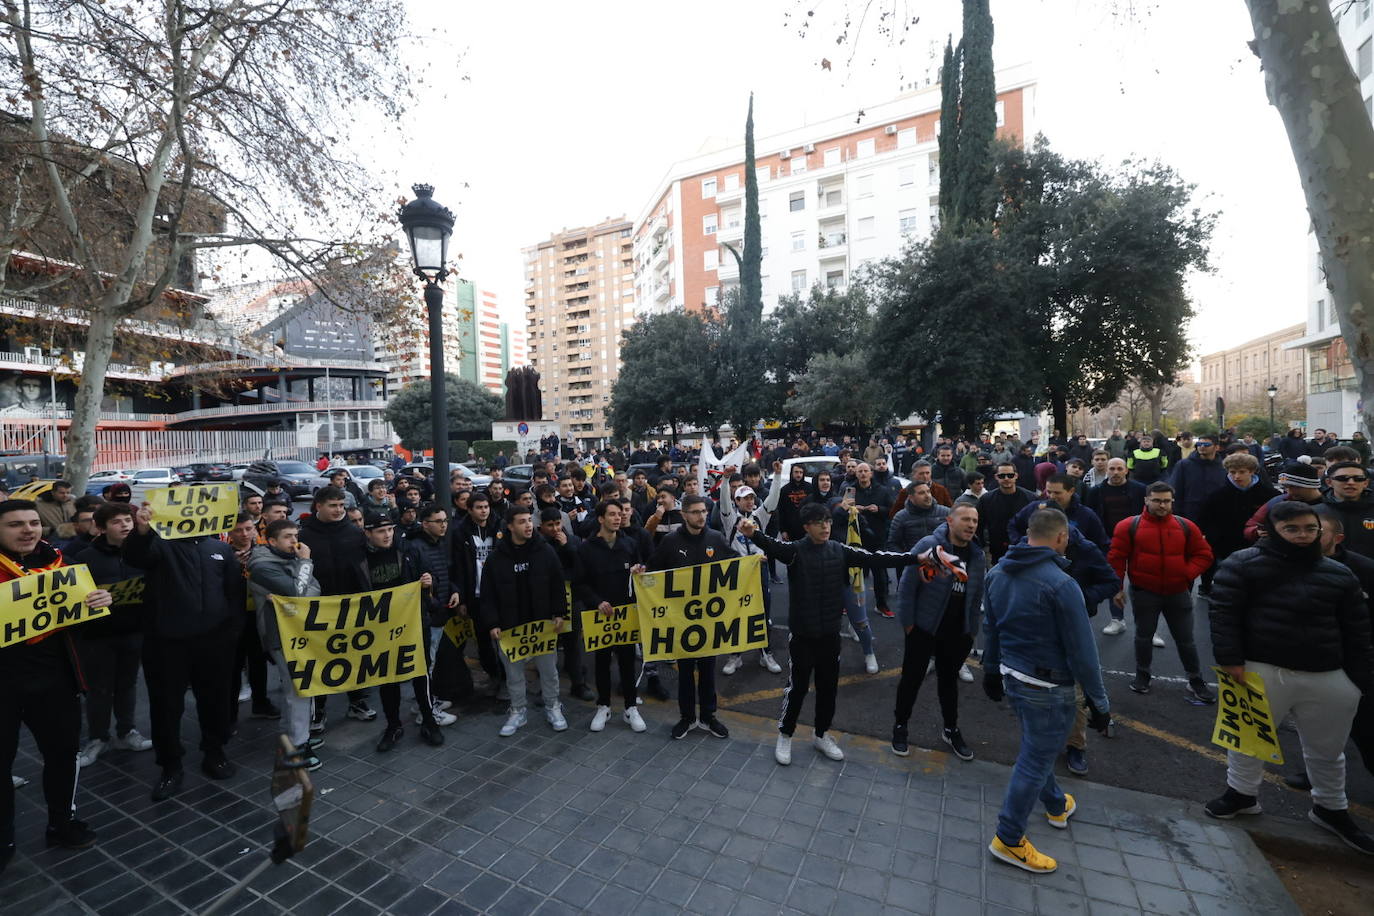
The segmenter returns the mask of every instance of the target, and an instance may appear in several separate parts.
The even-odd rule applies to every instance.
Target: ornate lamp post
[[[407,237],[412,255],[415,274],[425,281],[424,299],[428,310],[431,383],[431,416],[435,477],[433,484],[438,499],[448,490],[449,465],[442,313],[443,295],[441,284],[446,276],[447,249],[455,221],[453,213],[433,199],[433,186],[426,184],[417,184],[411,187],[416,197],[399,209],[398,217]]]
[[[1272,439],[1276,433],[1275,420],[1275,399],[1278,391],[1277,386],[1271,383],[1266,390],[1269,400],[1270,426],[1270,438]]]

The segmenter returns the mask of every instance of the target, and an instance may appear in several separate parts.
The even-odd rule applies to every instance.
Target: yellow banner
[[[560,632],[554,629],[553,620],[539,620],[501,631],[500,646],[509,661],[513,663],[557,651],[557,643]]]
[[[151,525],[161,538],[176,539],[217,534],[233,529],[239,509],[238,485],[228,483],[152,489],[144,497],[152,512]]]
[[[614,646],[634,645],[640,642],[640,630],[636,605],[629,604],[614,607],[609,614],[604,614],[598,608],[581,612],[581,618],[584,647],[587,653]]]
[[[423,644],[426,637],[420,610],[421,587],[417,581],[393,588],[343,596],[315,597],[293,597],[271,596],[276,612],[287,669],[299,696],[316,696],[407,680],[428,673]]]
[[[446,621],[443,629],[445,634],[455,646],[461,648],[467,640],[475,639],[475,630],[473,622],[470,618],[455,616]]]
[[[97,586],[108,591],[112,594],[112,607],[117,607],[141,603],[144,599],[146,581],[144,576],[140,575],[109,584],[104,584]]]
[[[762,596],[761,556],[753,555],[675,569],[637,574],[634,578],[642,636],[643,660],[648,661],[708,657],[767,647],[767,626]]]
[[[86,565],[60,567],[10,580],[0,585],[0,647],[9,646],[63,628],[110,614],[107,608],[91,609],[84,604],[85,597],[97,588]]]
[[[1281,765],[1285,761],[1277,737],[1276,725],[1271,716],[1262,678],[1257,672],[1247,670],[1245,683],[1238,682],[1220,668],[1212,667],[1218,678],[1218,695],[1217,714],[1212,742],[1228,750]]]

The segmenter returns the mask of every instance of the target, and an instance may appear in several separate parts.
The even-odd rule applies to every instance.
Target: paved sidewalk
[[[666,735],[672,704],[645,704],[650,732],[635,736],[615,715],[602,734],[585,730],[593,708],[574,702],[568,708],[571,729],[556,736],[532,704],[530,724],[514,739],[498,739],[499,714],[463,716],[437,750],[421,744],[412,726],[396,752],[375,754],[380,723],[336,723],[326,734],[309,846],[299,858],[260,875],[226,911],[244,913],[478,913],[511,914],[689,912],[708,914],[799,913],[1289,914],[1299,912],[1262,856],[1241,830],[1200,821],[1200,808],[1169,799],[1069,780],[1081,807],[1063,833],[1033,819],[1030,838],[1061,863],[1053,876],[1031,876],[992,860],[987,852],[1008,770],[921,750],[900,761],[871,738],[840,737],[849,759],[837,765],[811,750],[809,728],[799,728],[790,768],[772,761],[772,724],[760,717],[724,712],[733,736],[723,742],[700,730],[677,742]],[[0,883],[0,910],[15,913],[198,913],[263,860],[271,834],[266,771],[273,734],[268,723],[249,720],[230,749],[241,774],[224,784],[202,778],[191,739],[185,792],[171,802],[151,803],[152,754],[110,753],[82,773],[79,813],[101,833],[99,845],[82,853],[43,849],[39,765],[26,732],[15,771],[34,782],[17,792],[19,853]]]

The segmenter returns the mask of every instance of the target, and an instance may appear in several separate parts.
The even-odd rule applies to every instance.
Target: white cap
[[[744,485],[746,486],[741,486],[734,491],[734,498],[738,499],[747,496],[756,496],[755,492],[750,486]]]

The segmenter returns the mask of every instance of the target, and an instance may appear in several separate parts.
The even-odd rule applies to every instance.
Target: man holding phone
[[[887,541],[890,511],[893,501],[892,493],[888,487],[874,480],[871,465],[861,461],[855,468],[855,484],[847,495],[858,508],[860,522],[859,529],[863,547],[870,551],[880,550]],[[888,608],[888,574],[885,568],[874,568],[872,572],[874,597],[878,613],[887,618],[892,618],[896,615]]]

